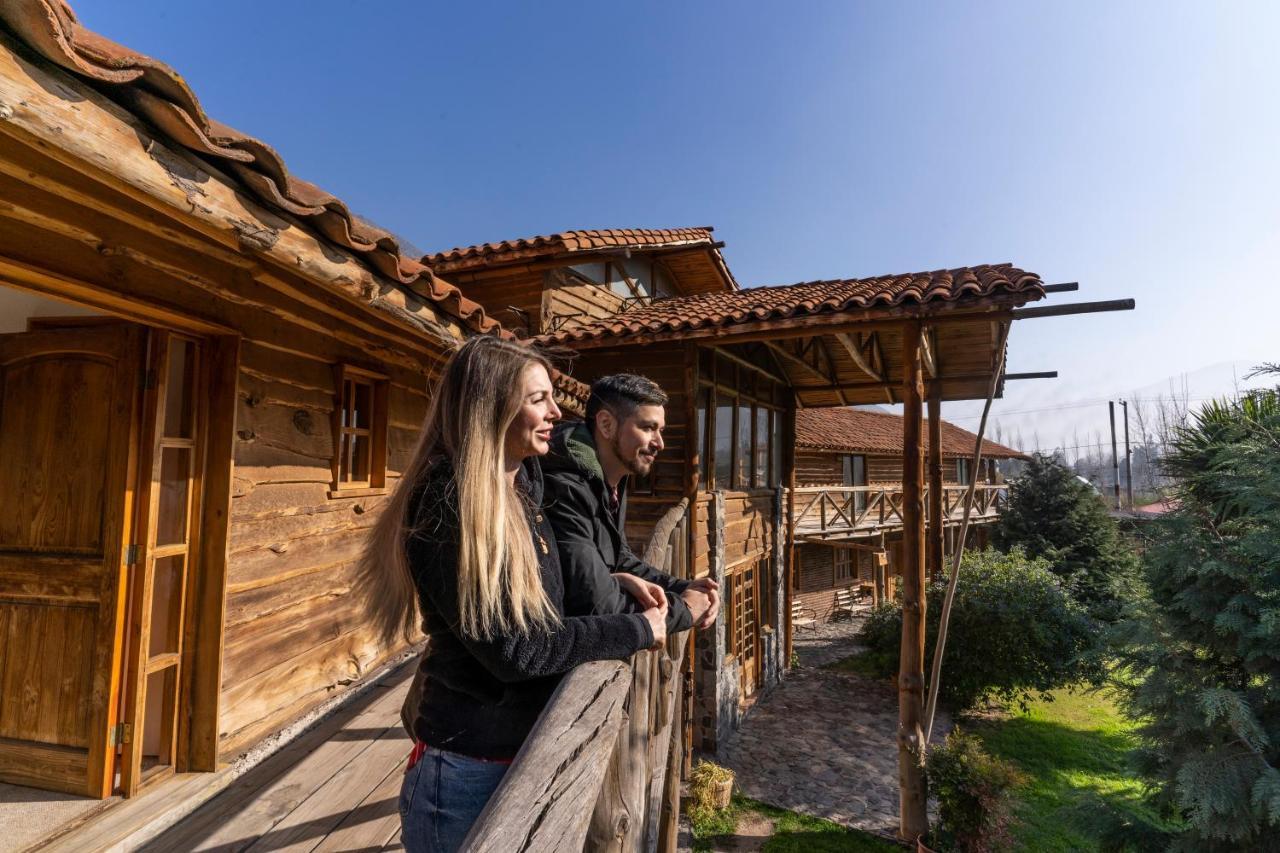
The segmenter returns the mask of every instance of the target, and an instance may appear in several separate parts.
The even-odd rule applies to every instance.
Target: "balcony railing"
[[[797,487],[794,491],[796,508],[793,528],[796,539],[827,539],[839,536],[855,537],[893,530],[902,527],[902,490],[900,485],[886,486],[831,486]],[[998,516],[1007,500],[1008,484],[979,484],[976,488],[970,523],[980,523],[993,520]],[[964,497],[969,487],[964,485],[943,486],[943,515],[949,525],[962,520]],[[928,505],[928,487],[924,491],[926,509]]]
[[[606,661],[583,664],[565,676],[463,846],[463,850],[503,853],[518,851],[675,851],[680,769],[683,763],[681,671],[688,631],[668,639],[665,649],[639,652],[628,662]],[[686,501],[681,501],[660,519],[645,550],[645,561],[677,577],[687,577],[685,538]]]

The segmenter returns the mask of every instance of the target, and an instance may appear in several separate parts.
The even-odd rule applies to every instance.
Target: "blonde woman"
[[[387,635],[409,635],[417,624],[415,602],[429,641],[419,667],[423,689],[411,722],[415,744],[400,796],[404,848],[412,853],[457,850],[501,779],[563,674],[582,661],[626,658],[665,639],[665,605],[639,613],[565,617],[563,579],[553,532],[541,509],[542,479],[538,457],[547,453],[553,424],[559,417],[547,360],[529,347],[483,335],[467,341],[447,362],[413,459],[374,530],[363,568],[376,620]]]

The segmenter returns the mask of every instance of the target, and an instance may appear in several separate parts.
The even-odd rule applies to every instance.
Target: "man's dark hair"
[[[665,405],[669,399],[667,394],[654,382],[646,377],[634,374],[620,373],[603,377],[592,383],[590,395],[586,405],[585,420],[590,427],[594,427],[596,415],[603,409],[609,409],[620,422],[633,415],[638,407],[645,405]]]

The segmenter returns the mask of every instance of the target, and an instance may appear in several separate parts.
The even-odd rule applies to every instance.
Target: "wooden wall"
[[[569,317],[562,327],[566,328],[596,319],[613,316],[620,310],[624,301],[622,297],[605,287],[586,283],[559,270],[547,271],[542,294],[541,311],[543,328],[548,328],[555,317]]]
[[[273,348],[265,342],[247,341],[242,348],[229,553],[221,728],[224,752],[234,754],[349,682],[359,678],[391,651],[380,646],[366,625],[360,600],[351,594],[355,564],[384,496],[329,497],[333,447],[331,420],[335,397],[332,363]],[[390,370],[387,493],[411,456],[427,406],[424,376],[394,369]],[[387,371],[385,365],[358,364]]]
[[[808,486],[841,484],[843,478],[842,457],[847,454],[825,451],[805,449],[796,451],[797,485]],[[866,455],[867,485],[887,485],[900,483],[902,478],[902,459],[896,456]],[[955,458],[943,458],[943,480],[945,484],[957,484],[957,467]]]

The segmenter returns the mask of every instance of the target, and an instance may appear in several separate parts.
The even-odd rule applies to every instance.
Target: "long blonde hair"
[[[458,507],[458,590],[462,632],[478,638],[558,624],[558,616],[545,593],[523,502],[505,476],[505,436],[521,405],[525,372],[537,364],[552,372],[547,358],[531,347],[485,335],[471,338],[450,355],[436,387],[415,453],[374,526],[361,561],[359,573],[371,620],[385,641],[410,637],[417,627],[416,589],[405,546],[413,532],[409,516],[411,498],[433,465],[444,459],[451,460]]]

